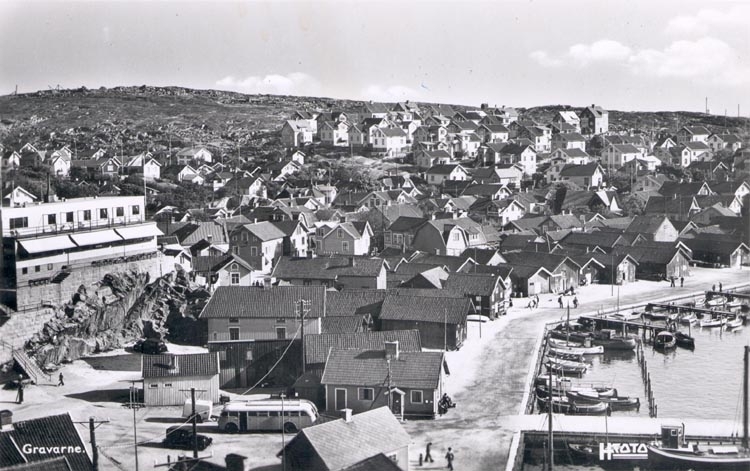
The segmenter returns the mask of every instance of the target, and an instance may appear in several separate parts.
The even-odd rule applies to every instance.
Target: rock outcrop
[[[178,340],[197,343],[203,340],[196,337],[196,317],[208,296],[200,289],[193,289],[184,271],[180,270],[161,277],[150,283],[148,274],[134,271],[108,275],[94,288],[81,286],[70,302],[56,309],[55,316],[26,344],[26,350],[43,366],[60,364],[92,354],[120,347],[129,342],[142,337],[165,339],[173,326]]]

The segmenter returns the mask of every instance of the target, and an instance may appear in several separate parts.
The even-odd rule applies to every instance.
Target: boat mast
[[[749,423],[748,418],[749,413],[748,406],[748,382],[750,347],[746,345],[744,351],[744,366],[743,389],[743,438],[742,443],[744,448],[748,448]]]

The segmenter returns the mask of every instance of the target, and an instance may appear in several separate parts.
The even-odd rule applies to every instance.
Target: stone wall
[[[11,316],[5,323],[0,326],[0,340],[6,344],[15,348],[22,348],[27,341],[37,332],[41,330],[46,323],[54,316],[55,310],[51,308],[40,308]],[[0,364],[4,364],[12,359],[12,353],[10,348],[0,348]]]

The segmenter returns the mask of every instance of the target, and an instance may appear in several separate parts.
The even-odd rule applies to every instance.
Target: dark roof
[[[567,259],[577,265],[574,261],[563,255],[559,255],[540,252],[510,252],[503,255],[508,263],[515,268],[520,266],[543,267],[549,271],[552,272]]]
[[[217,353],[184,354],[175,355],[171,354],[149,355],[142,355],[142,372],[143,378],[176,377],[188,377],[211,376],[219,374],[219,361]]]
[[[359,332],[355,333],[327,333],[306,335],[304,340],[306,360],[307,364],[325,363],[331,348],[342,349],[384,350],[384,342],[398,341],[400,352],[421,352],[421,346],[419,330],[393,330],[391,331]]]
[[[380,312],[381,305],[387,294],[386,290],[364,289],[350,289],[352,290],[334,291],[327,292],[326,303],[326,316],[338,317],[339,316],[349,316],[369,314],[375,316]]]
[[[464,251],[460,256],[437,255],[421,252],[415,255],[411,262],[424,264],[428,264],[436,266],[446,266],[452,271],[456,271],[465,263],[467,259],[471,257],[471,252]]]
[[[282,238],[287,234],[273,223],[268,221],[258,222],[259,223],[246,224],[240,227],[250,232],[262,241],[267,241]]]
[[[469,257],[477,263],[484,265],[488,263],[498,252],[498,249],[489,248],[485,249],[479,248],[468,248],[459,256],[462,258],[468,259]]]
[[[363,315],[350,315],[349,316],[325,317],[321,319],[321,333],[352,333],[360,331],[364,321]]]
[[[629,255],[639,263],[667,264],[675,257],[678,252],[683,253],[682,250],[678,249],[674,243],[656,243],[652,242],[647,246],[638,245],[629,247],[616,247],[614,252],[618,255]],[[605,261],[599,260],[603,263]]]
[[[403,320],[441,323],[445,321],[450,324],[463,324],[471,308],[471,301],[467,298],[462,297],[458,298],[444,297],[440,298],[420,296],[400,295],[396,296],[389,296],[384,300],[380,315],[380,320]],[[439,292],[441,290],[430,290]]]
[[[394,461],[386,456],[382,452],[372,457],[368,458],[353,465],[346,467],[341,471],[402,471],[402,468]]]
[[[444,284],[445,288],[458,291],[466,295],[475,296],[490,296],[494,291],[498,281],[498,277],[490,274],[464,273],[450,273]]]
[[[253,318],[295,318],[295,306],[300,299],[309,300],[312,305],[307,317],[321,317],[325,316],[326,290],[324,286],[278,286],[267,289],[256,287],[230,286],[219,286],[199,316],[203,318],[228,318],[232,317]]]
[[[313,463],[311,455],[316,455],[327,469],[342,469],[384,452],[388,452],[407,447],[411,440],[400,423],[386,406],[354,415],[349,423],[341,419],[314,425],[303,429],[286,445],[287,455],[295,453],[306,463]]]
[[[52,452],[43,454],[35,453],[24,453],[22,448],[24,444],[32,444],[38,447],[78,447],[85,451],[85,447],[69,413],[49,416],[15,422],[10,428],[0,431],[0,467],[23,464],[28,462],[33,463],[48,461],[52,458],[66,457],[72,471],[91,471],[93,466],[87,453],[58,453]],[[56,469],[44,467],[45,470]],[[53,464],[58,467],[58,462]],[[25,468],[29,469],[40,469],[38,468]]]
[[[278,262],[273,272],[274,277],[282,279],[327,279],[334,280],[341,276],[364,277],[377,277],[380,273],[384,263],[383,258],[349,257],[288,258],[283,256]]]
[[[570,245],[591,247],[592,248],[596,246],[604,248],[612,248],[622,237],[618,232],[596,231],[594,232],[572,232],[562,239],[561,242],[564,245]]]
[[[685,196],[689,197],[697,195],[699,191],[705,184],[705,182],[687,182],[665,181],[658,190],[658,193],[664,196]]]
[[[438,164],[440,165],[435,165],[428,169],[426,173],[431,174],[448,175],[454,171],[460,164]]]
[[[2,467],[2,471],[70,471],[73,469],[65,456],[47,459],[41,461],[31,462],[23,464],[19,464],[7,467]]]
[[[426,218],[414,217],[400,216],[388,227],[388,231],[400,233],[414,230],[426,222],[427,220]]]
[[[600,169],[600,164],[596,163],[590,163],[583,165],[565,165],[560,172],[560,176],[573,177],[588,177],[593,175],[599,167]]]
[[[327,358],[325,369],[320,384],[387,387],[389,383],[393,387],[424,389],[438,389],[444,360],[444,352],[399,352],[398,358],[390,361],[390,379],[389,376],[389,366],[384,349],[373,350],[361,349],[343,349],[333,348]]]
[[[192,267],[194,272],[199,273],[214,273],[224,266],[232,257],[231,253],[226,255],[210,256],[195,256],[192,260]]]

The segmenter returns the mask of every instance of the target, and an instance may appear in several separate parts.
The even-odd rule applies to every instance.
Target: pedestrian
[[[578,306],[578,302],[577,297],[574,297],[573,301],[574,307],[575,308],[579,307]]]
[[[19,378],[18,385],[18,389],[16,401],[18,404],[22,404],[24,399],[24,386],[22,378]]]
[[[447,468],[451,470],[454,470],[453,465],[454,455],[452,451],[452,448],[449,447],[445,457],[448,463]]]
[[[723,290],[723,286],[721,282],[719,282],[719,292],[722,292]]]
[[[670,287],[675,287],[675,278],[676,277],[672,276],[670,278]]]
[[[528,305],[527,303],[527,307],[530,311],[533,307],[533,300],[529,300]]]
[[[420,468],[423,464],[423,456],[421,452],[419,455],[419,459],[418,466],[420,466]]]
[[[57,386],[64,386],[64,379],[63,374],[61,371],[59,375],[59,380]]]
[[[428,442],[426,446],[425,454],[424,457],[424,461],[425,463],[430,462],[430,463],[434,462],[433,457],[432,459],[431,452],[432,442]]]
[[[712,291],[716,291],[716,286],[714,283],[712,286]]]
[[[512,298],[509,298],[509,306],[507,307],[511,308],[513,307],[513,303]]]
[[[558,298],[558,300],[559,308],[563,309],[563,303],[562,296],[561,294]]]
[[[538,294],[536,294],[534,295],[535,303],[535,307],[537,307],[538,306],[540,301],[539,302],[539,298]]]
[[[680,286],[683,287],[684,285],[684,276],[680,276]]]

